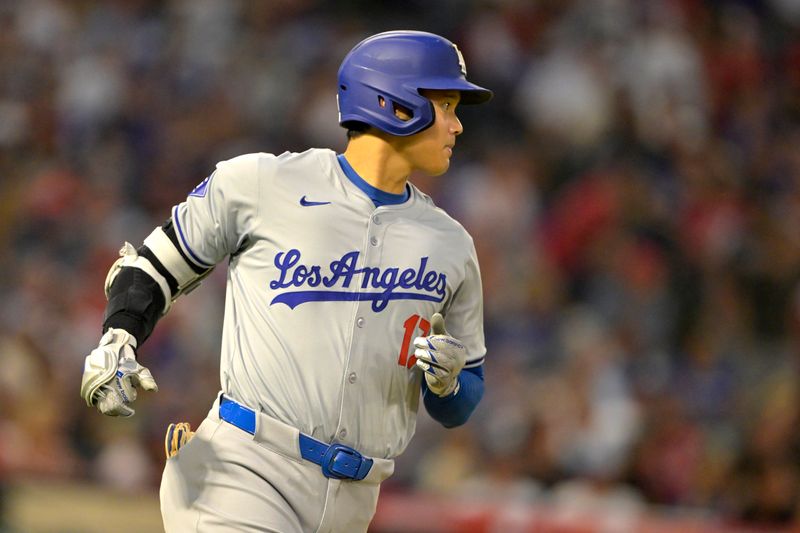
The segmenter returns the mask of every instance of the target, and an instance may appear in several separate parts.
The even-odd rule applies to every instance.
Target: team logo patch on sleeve
[[[205,197],[210,180],[211,176],[208,176],[193,189],[189,194],[189,196],[200,197]]]

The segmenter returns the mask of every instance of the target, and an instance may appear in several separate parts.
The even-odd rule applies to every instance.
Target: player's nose
[[[450,128],[451,133],[456,136],[460,135],[463,131],[463,126],[459,119],[455,116],[453,116]]]

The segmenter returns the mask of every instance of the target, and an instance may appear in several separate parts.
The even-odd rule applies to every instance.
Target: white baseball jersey
[[[220,369],[222,389],[228,396],[325,442],[342,442],[369,456],[391,459],[403,451],[414,432],[420,393],[421,372],[413,364],[413,338],[430,333],[428,320],[437,310],[445,315],[448,332],[468,347],[467,368],[480,365],[485,355],[480,274],[473,242],[466,230],[411,184],[408,202],[376,208],[367,195],[344,174],[333,150],[312,149],[302,153],[250,154],[219,163],[215,172],[190,193],[186,201],[174,207],[171,215],[184,253],[199,266],[210,267],[230,255]]]

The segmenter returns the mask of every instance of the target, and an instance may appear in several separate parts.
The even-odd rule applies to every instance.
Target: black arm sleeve
[[[149,337],[161,316],[165,302],[163,293],[157,282],[141,269],[130,267],[123,267],[109,290],[109,299],[104,316],[103,333],[110,327],[125,329],[135,337],[139,346]],[[142,245],[137,250],[138,254],[150,261],[156,271],[164,277],[173,297],[178,291],[178,284],[175,278],[147,246]],[[165,233],[186,262],[198,276],[206,274],[208,270],[197,266],[187,258],[182,250],[171,217],[161,226]]]
[[[164,296],[158,283],[140,268],[124,267],[120,271],[109,290],[109,298],[104,317],[103,332],[112,327],[125,329],[136,338],[138,348],[149,337],[162,314],[165,303]]]

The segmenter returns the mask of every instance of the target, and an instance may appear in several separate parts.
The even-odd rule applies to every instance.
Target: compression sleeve
[[[132,334],[136,338],[138,347],[149,337],[162,313],[165,302],[165,298],[161,288],[153,278],[141,269],[132,267],[123,267],[109,289],[108,302],[105,312],[103,327],[104,332],[109,328],[121,328]]]
[[[484,375],[482,366],[465,368],[459,375],[460,388],[458,392],[444,397],[439,397],[428,389],[425,379],[422,380],[422,392],[425,407],[430,416],[447,428],[453,428],[464,424],[468,419],[482,398],[484,391]]]

